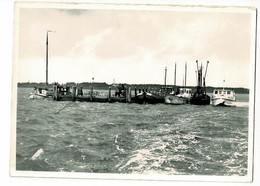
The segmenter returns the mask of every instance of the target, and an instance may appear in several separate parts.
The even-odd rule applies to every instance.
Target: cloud
[[[163,83],[164,66],[168,66],[168,81],[173,84],[173,74],[174,62],[178,64],[178,83],[182,84],[184,69],[184,63],[188,61],[188,84],[195,84],[196,59],[202,62],[210,61],[208,79],[209,84],[219,84],[217,78],[222,82],[223,78],[219,78],[217,72],[230,75],[230,68],[234,72],[232,77],[227,75],[234,85],[240,85],[239,81],[234,81],[241,73],[245,74],[245,81],[240,83],[245,87],[249,76],[250,46],[250,28],[251,19],[250,14],[243,13],[203,12],[198,11],[190,12],[166,11],[108,10],[71,10],[37,9],[25,9],[21,11],[19,42],[19,62],[22,69],[26,67],[34,69],[26,74],[26,70],[22,70],[20,78],[34,79],[39,69],[36,64],[44,63],[46,31],[49,29],[57,31],[49,35],[49,54],[52,67],[60,76],[56,75],[59,81],[81,81],[89,80],[92,76],[101,81],[112,81],[113,77],[121,82],[142,83]],[[68,69],[70,76],[62,74]]]

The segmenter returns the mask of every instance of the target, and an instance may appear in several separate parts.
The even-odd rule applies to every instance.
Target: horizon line
[[[91,84],[92,83],[104,83],[108,85],[119,84],[136,85],[158,85],[165,86],[164,84],[159,84],[143,83],[136,84],[134,83],[115,83],[99,82],[79,82],[81,83],[73,82],[64,82],[66,83],[62,82],[64,83],[59,83],[60,84],[65,84],[72,83],[76,84],[87,83]],[[46,82],[32,82],[28,81],[30,82],[17,82],[17,84],[20,83],[28,83],[32,84],[33,83],[42,84],[46,84]],[[250,90],[250,88],[242,87],[237,87],[225,86],[224,88],[241,88],[245,89]],[[209,87],[218,88],[222,88],[224,87],[222,86],[217,86],[216,86],[209,85],[205,87]],[[190,86],[185,86],[188,87],[197,87],[197,85],[188,85]],[[186,87],[183,85],[177,85],[175,86],[178,87]],[[48,85],[56,83],[57,83],[59,82],[51,82],[53,83],[49,83]],[[174,87],[175,85],[173,85],[170,84],[166,86],[171,86]]]

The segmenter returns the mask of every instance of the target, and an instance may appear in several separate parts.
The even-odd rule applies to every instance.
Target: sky
[[[174,85],[174,67],[176,62],[177,70],[176,85],[183,85],[185,64],[187,62],[187,86],[196,86],[196,60],[203,65],[205,72],[207,60],[209,61],[206,78],[206,85],[218,87],[224,86],[249,88],[252,45],[251,34],[253,18],[249,12],[233,11],[211,11],[204,11],[200,8],[196,8],[192,11],[162,10],[120,10],[98,9],[75,9],[41,8],[21,8],[19,16],[18,67],[18,82],[45,82],[46,50],[46,36],[47,30],[56,31],[49,33],[49,83],[54,82],[64,83],[69,82],[91,82],[93,77],[95,82],[118,83],[143,84],[164,84],[165,68],[167,66],[167,85]]]

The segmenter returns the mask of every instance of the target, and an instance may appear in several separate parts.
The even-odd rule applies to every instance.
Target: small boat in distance
[[[211,98],[212,102],[212,105],[215,106],[235,106],[234,103],[236,101],[236,97],[235,92],[234,90],[226,89],[222,88],[224,89],[216,89],[213,91],[212,100]]]
[[[50,32],[54,32],[49,30],[47,31],[46,42],[46,87],[42,88],[43,87],[35,87],[33,91],[33,92],[30,93],[29,98],[32,99],[45,98],[52,97],[53,93],[53,91],[48,88],[48,33]]]
[[[30,93],[29,98],[32,99],[38,99],[52,97],[52,94],[48,88],[43,88],[35,87],[32,93]]]

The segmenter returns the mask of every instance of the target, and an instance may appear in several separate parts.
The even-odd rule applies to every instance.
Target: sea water
[[[113,173],[140,174],[153,173],[175,175],[236,175],[243,176],[247,174],[248,142],[248,95],[238,95],[238,107],[223,107],[187,105],[143,104],[111,103],[69,102],[58,102],[51,99],[44,99],[32,100],[27,98],[32,89],[18,88],[16,131],[17,135],[16,152],[16,170],[80,172],[89,173]]]

